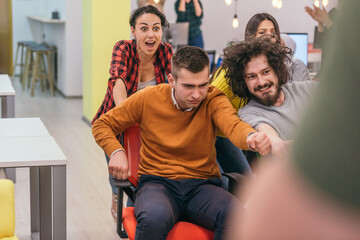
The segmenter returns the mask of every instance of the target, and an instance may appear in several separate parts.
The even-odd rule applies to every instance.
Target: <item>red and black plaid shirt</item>
[[[123,79],[127,92],[127,98],[137,91],[138,84],[139,58],[136,48],[136,40],[123,40],[116,43],[113,49],[111,65],[109,72],[111,76],[108,81],[108,87],[103,101],[98,111],[92,121],[93,124],[102,114],[107,112],[115,106],[115,103],[113,97],[113,88],[117,79]],[[171,59],[173,52],[169,43],[160,43],[160,44],[155,54],[154,64],[156,84],[165,83],[165,76],[171,72]]]

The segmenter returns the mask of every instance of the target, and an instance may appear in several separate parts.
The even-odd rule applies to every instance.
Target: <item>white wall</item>
[[[82,96],[82,21],[82,0],[13,0],[13,36],[14,56],[17,45],[17,42],[21,40],[33,40],[39,43],[45,41],[57,47],[57,71],[58,75],[56,88],[63,94],[68,97],[78,96]],[[56,10],[59,11],[61,20],[65,20],[65,23],[44,23],[27,19],[27,16],[31,15],[51,18],[51,13]]]
[[[314,26],[317,24],[305,13],[304,9],[305,5],[312,6],[313,0],[283,0],[283,7],[280,9],[276,9],[272,7],[272,0],[250,0],[248,1],[238,0],[237,13],[239,21],[239,27],[236,29],[232,28],[232,22],[235,11],[235,1],[232,0],[232,4],[228,7],[225,3],[225,0],[201,0],[204,11],[204,15],[201,28],[203,32],[204,44],[206,50],[216,50],[217,54],[220,54],[227,43],[232,40],[242,40],[244,36],[245,27],[249,19],[256,13],[265,12],[269,13],[275,17],[278,22],[281,32],[307,32],[309,36],[309,42],[313,42]],[[169,22],[173,24],[176,20],[176,15],[174,7],[176,0],[166,0],[164,7],[164,12]],[[328,10],[337,5],[337,0],[329,0]],[[132,0],[132,9],[137,8],[136,0]]]
[[[39,8],[38,5],[39,0],[13,0],[12,3],[12,8],[13,14],[12,12],[13,35],[13,51],[14,61],[15,59],[15,53],[17,46],[17,42],[23,40],[21,41],[26,41],[33,40],[32,32],[31,30],[30,23],[26,17],[28,15],[38,15]],[[19,72],[17,68],[17,73]],[[19,56],[20,58],[20,53]]]

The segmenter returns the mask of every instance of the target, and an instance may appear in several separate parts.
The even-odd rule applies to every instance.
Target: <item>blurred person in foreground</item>
[[[324,66],[324,73],[311,105],[307,110],[297,134],[296,140],[290,150],[289,156],[280,161],[273,161],[267,166],[263,165],[262,174],[252,186],[248,186],[247,191],[251,196],[247,206],[247,213],[241,215],[234,209],[235,215],[231,221],[231,229],[227,239],[268,240],[301,240],[305,239],[330,240],[346,239],[351,240],[359,239],[360,233],[360,139],[360,127],[358,126],[360,118],[360,103],[358,94],[360,90],[360,48],[358,44],[360,40],[360,31],[354,31],[360,24],[358,14],[360,7],[360,1],[354,0],[345,1],[337,19],[333,26],[334,30],[333,40],[330,44],[332,50],[329,54],[329,59]]]

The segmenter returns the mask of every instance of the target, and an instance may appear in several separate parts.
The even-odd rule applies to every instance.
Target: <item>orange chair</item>
[[[131,240],[135,240],[135,232],[137,223],[133,207],[128,207],[123,209],[123,191],[127,194],[130,199],[134,201],[134,194],[131,187],[136,187],[138,183],[137,175],[140,158],[140,152],[139,150],[141,145],[140,138],[140,131],[138,125],[135,125],[124,131],[122,144],[127,154],[131,175],[128,179],[123,181],[115,179],[112,179],[115,184],[118,188],[117,225],[117,233],[122,239],[127,237]],[[167,239],[170,240],[210,240],[214,238],[214,231],[210,230],[188,222],[184,222],[180,221],[175,224],[173,228],[169,233]],[[118,217],[122,215],[122,219]]]

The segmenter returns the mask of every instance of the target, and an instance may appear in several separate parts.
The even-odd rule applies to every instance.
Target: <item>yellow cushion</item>
[[[13,237],[10,237],[0,238],[0,240],[19,240],[15,234]]]
[[[18,239],[15,235],[15,212],[14,191],[14,185],[12,181],[5,179],[0,179],[0,240],[9,240]]]

